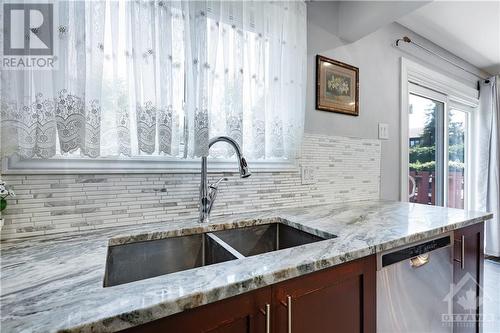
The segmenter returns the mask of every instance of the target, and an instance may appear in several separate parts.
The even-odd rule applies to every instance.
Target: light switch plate
[[[315,184],[316,182],[315,171],[314,167],[310,166],[301,166],[301,181],[302,185],[306,185]]]
[[[386,123],[379,123],[378,126],[378,138],[386,140],[389,139],[389,125]]]

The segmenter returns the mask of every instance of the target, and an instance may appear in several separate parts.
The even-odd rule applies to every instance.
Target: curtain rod
[[[481,76],[468,70],[465,68],[457,64],[443,56],[429,49],[424,46],[417,43],[411,40],[408,36],[403,36],[405,37],[396,40],[396,46],[399,47],[399,42],[403,41],[407,43],[412,44],[418,47],[435,56],[436,56],[450,64],[474,76],[480,79],[480,80],[484,80],[488,81],[487,78]]]

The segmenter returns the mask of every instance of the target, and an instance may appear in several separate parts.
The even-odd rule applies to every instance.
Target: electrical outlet
[[[387,123],[379,123],[378,126],[378,138],[386,140],[389,139],[389,128]]]
[[[302,166],[301,169],[301,181],[302,185],[306,185],[315,184],[316,182],[315,173],[315,169],[311,166]]]

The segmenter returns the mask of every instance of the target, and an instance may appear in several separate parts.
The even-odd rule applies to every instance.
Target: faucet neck
[[[201,171],[200,194],[200,201],[199,205],[200,217],[200,223],[204,223],[208,222],[209,218],[209,213],[208,190],[207,167],[207,157],[203,156],[201,159]]]
[[[242,155],[242,151],[238,143],[233,139],[229,137],[225,136],[219,136],[212,138],[209,142],[209,150],[212,145],[213,145],[218,142],[225,142],[231,145],[236,153],[238,166],[241,179],[242,178],[246,178],[250,176],[251,174],[248,168],[248,166],[246,160]]]
[[[217,193],[217,188],[213,189],[209,189],[207,177],[207,157],[204,155],[201,159],[201,173],[200,196],[199,208],[200,212],[200,222],[203,223],[208,222],[211,209]],[[251,174],[248,168],[247,163],[241,152],[241,148],[235,140],[226,136],[220,136],[211,139],[209,142],[209,149],[214,144],[218,142],[225,142],[230,144],[235,150],[237,157],[240,176],[242,178],[248,178]]]

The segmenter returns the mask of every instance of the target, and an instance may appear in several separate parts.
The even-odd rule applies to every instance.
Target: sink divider
[[[243,255],[228,244],[218,237],[212,233],[210,232],[206,233],[205,235],[208,237],[223,248],[223,249],[227,251],[232,255],[238,259],[241,259],[246,257]]]

